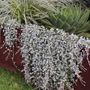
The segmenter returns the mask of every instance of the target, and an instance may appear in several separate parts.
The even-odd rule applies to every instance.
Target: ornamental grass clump
[[[56,29],[51,28],[50,30],[47,29],[42,26],[39,26],[30,24],[30,25],[25,26],[25,27],[21,35],[21,53],[23,58],[24,70],[25,78],[28,84],[29,83],[33,84],[36,86],[37,90],[73,90],[73,84],[74,84],[76,80],[75,78],[79,78],[79,79],[84,86],[84,84],[83,80],[82,80],[80,75],[81,71],[80,68],[84,70],[86,70],[85,69],[82,64],[82,61],[85,53],[81,54],[83,53],[81,51],[83,47],[86,48],[90,47],[85,44],[85,43],[90,44],[90,40],[86,40],[83,38],[79,38],[78,36],[72,34],[70,35],[62,30]],[[86,41],[87,41],[89,42],[87,43]],[[82,42],[83,40],[83,44]],[[87,47],[84,47],[85,46]]]
[[[53,1],[45,0],[46,1],[42,0],[37,1],[39,0],[0,0],[0,20],[4,20],[2,21],[4,22],[10,19],[10,18],[14,18],[15,19],[19,22],[23,24],[28,23],[33,23],[37,24],[41,23],[41,22],[46,24],[47,22],[44,21],[46,20],[42,20],[48,16],[47,13],[49,11],[55,11],[55,8],[53,4],[51,2]]]
[[[48,16],[47,13],[49,11],[55,11],[55,7],[51,4],[50,4],[48,0],[44,1],[45,0],[11,0],[9,1],[10,5],[9,4],[10,8],[10,11],[12,16],[17,19],[20,23],[24,23],[25,25],[25,22],[29,23],[27,22],[31,23],[29,22],[34,23],[36,24],[37,22],[41,22],[42,20]]]

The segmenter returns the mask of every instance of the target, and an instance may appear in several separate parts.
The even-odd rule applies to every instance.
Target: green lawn
[[[0,68],[0,90],[32,90],[31,86],[27,85],[25,82],[24,78],[18,73],[8,72],[10,71]]]

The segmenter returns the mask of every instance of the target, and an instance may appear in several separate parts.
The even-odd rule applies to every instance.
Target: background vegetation
[[[59,2],[59,6],[56,7],[54,2],[52,3],[49,2],[49,0],[46,1],[48,2],[46,2],[42,0],[39,0],[37,3],[37,0],[10,0],[10,12],[13,17],[14,18],[15,18],[20,22],[25,24],[29,23],[40,24],[38,25],[43,25],[48,28],[53,28],[51,27],[58,28],[62,29],[70,33],[74,33],[80,35],[82,35],[86,37],[89,37],[90,33],[90,22],[89,17],[90,13],[90,9],[83,6],[85,5],[82,4],[81,6],[80,2],[79,2],[77,6],[75,2],[73,3],[68,3],[61,5]],[[81,2],[82,3],[84,2],[81,1]],[[86,34],[88,33],[88,35]],[[60,3],[60,0],[59,1]]]

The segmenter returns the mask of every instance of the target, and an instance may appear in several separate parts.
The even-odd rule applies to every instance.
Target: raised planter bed
[[[2,48],[0,50],[0,67],[2,67],[14,72],[21,71],[23,69],[22,58],[20,52],[20,51],[17,53],[13,59],[12,61],[12,54],[11,52],[8,58],[9,59],[6,59],[7,57],[8,52],[4,54],[4,53],[6,49],[5,45],[3,48],[4,42],[3,43],[4,39],[3,32],[1,35],[0,46],[2,46]],[[84,78],[82,79],[86,82],[85,85],[87,86],[82,85],[84,84],[82,83],[78,80],[76,84],[75,85],[75,90],[89,90],[90,88],[90,66],[89,66],[87,61],[86,58],[86,56],[83,60],[83,64],[87,70],[85,72],[83,71],[84,72],[80,75]],[[18,45],[15,45],[15,50],[14,55],[18,50]],[[90,59],[90,54],[89,56],[89,61]]]

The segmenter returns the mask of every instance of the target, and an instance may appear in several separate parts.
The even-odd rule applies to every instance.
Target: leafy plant
[[[38,0],[10,0],[10,11],[14,18],[15,18],[22,23],[23,23],[27,22],[25,23],[29,22],[33,23],[37,23],[37,21],[39,21],[45,18],[46,16],[47,18],[47,10],[48,10],[45,6],[41,6],[38,1],[38,4],[36,1]]]
[[[56,11],[58,12],[54,13],[50,12],[49,14],[49,18],[48,19],[52,25],[53,27],[63,29],[68,32],[73,33],[74,33],[78,34],[82,32],[86,32],[90,31],[90,21],[88,21],[89,16],[90,12],[88,9],[82,9],[81,6],[74,5],[70,5],[70,7],[68,4],[67,6],[63,6]]]
[[[82,69],[83,71],[82,65],[83,55],[86,55],[88,59],[89,52],[88,54],[88,47],[90,47],[90,40],[85,39],[81,37],[80,39],[78,36],[72,34],[70,35],[62,30],[58,29],[47,29],[44,27],[43,27],[36,25],[27,25],[27,28],[24,28],[22,33],[21,36],[21,46],[20,48],[23,60],[24,65],[24,69],[25,79],[27,82],[28,83],[34,84],[37,87],[34,89],[39,90],[74,90],[73,88],[73,84],[76,80],[75,77],[79,78],[82,83],[84,82],[82,80],[80,74],[81,73],[83,72],[79,69]],[[83,47],[84,46],[85,46],[85,50],[81,51]],[[86,54],[84,53],[83,52],[86,52]],[[89,64],[90,64],[90,63],[88,60]],[[81,53],[82,52],[82,55]]]

